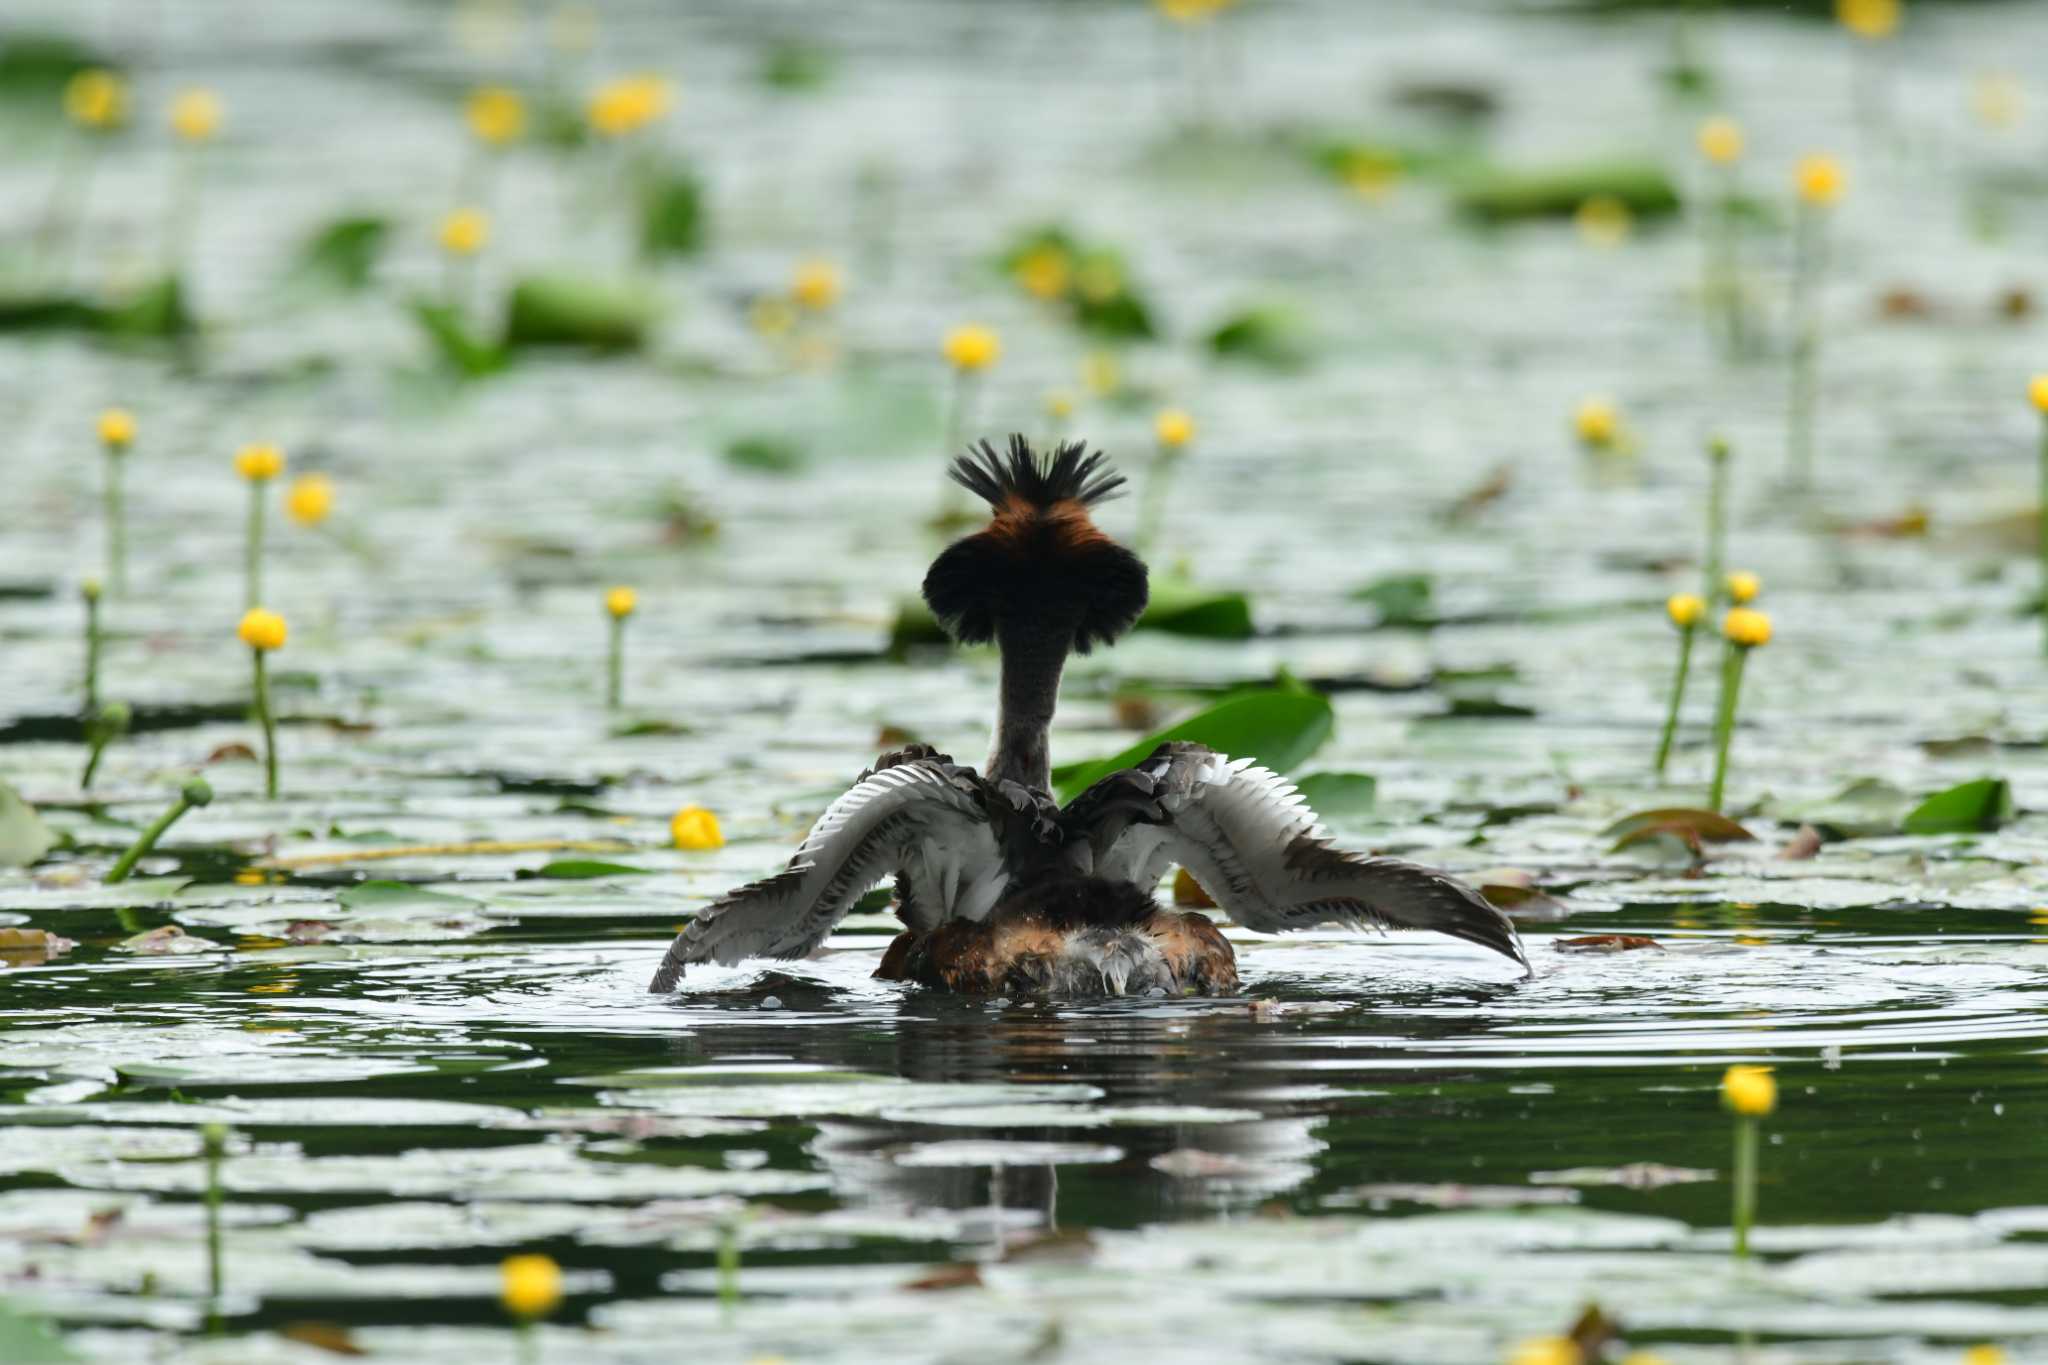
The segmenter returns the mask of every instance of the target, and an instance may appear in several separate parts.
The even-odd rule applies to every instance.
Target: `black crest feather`
[[[999,637],[1021,645],[1029,636],[1083,654],[1126,633],[1141,615],[1150,597],[1144,562],[1095,528],[1084,509],[1116,494],[1126,480],[1107,466],[1107,457],[1078,443],[1063,444],[1045,458],[1035,454],[1022,436],[1012,436],[1006,457],[986,442],[953,464],[950,477],[987,502],[997,515],[988,528],[955,542],[932,563],[923,584],[924,598],[947,633],[962,643],[984,643]]]
[[[1022,434],[1011,435],[1006,456],[998,453],[991,443],[984,439],[967,455],[957,457],[949,471],[950,478],[998,510],[1014,498],[1044,509],[1061,500],[1072,499],[1087,507],[1116,496],[1126,483],[1126,478],[1108,467],[1107,456],[1100,450],[1090,453],[1083,442],[1064,442],[1046,457],[1036,454]]]

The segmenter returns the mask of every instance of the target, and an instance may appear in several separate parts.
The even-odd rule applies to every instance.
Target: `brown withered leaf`
[[[1216,903],[1194,877],[1184,867],[1177,870],[1173,882],[1173,902],[1178,906],[1193,908],[1216,908]]]
[[[1614,839],[1613,849],[1617,851],[1635,844],[1666,836],[1676,838],[1697,856],[1702,853],[1704,844],[1717,842],[1754,841],[1755,836],[1740,824],[1717,812],[1690,808],[1660,808],[1626,816],[1607,827],[1602,837]]]
[[[1663,950],[1662,945],[1649,936],[1621,934],[1601,934],[1555,940],[1552,945],[1556,951],[1571,953],[1614,953],[1645,949]]]
[[[258,762],[258,756],[248,744],[238,741],[221,745],[212,751],[205,760],[206,766],[226,762]]]
[[[354,1342],[346,1327],[334,1323],[311,1321],[287,1323],[278,1332],[286,1339],[333,1354],[345,1356],[364,1356],[369,1352]]]
[[[902,1289],[914,1291],[936,1291],[981,1287],[983,1282],[978,1266],[971,1262],[956,1262],[937,1267],[925,1275],[901,1284]]]
[[[1786,860],[1807,860],[1817,856],[1823,841],[1819,832],[1814,826],[1803,824],[1780,853],[1780,858]]]

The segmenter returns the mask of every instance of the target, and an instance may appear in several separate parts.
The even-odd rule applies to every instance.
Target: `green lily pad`
[[[1352,591],[1351,598],[1377,608],[1379,626],[1434,626],[1438,620],[1434,604],[1434,585],[1431,575],[1419,573],[1400,573],[1381,577]]]
[[[0,866],[21,866],[34,862],[45,854],[56,842],[54,835],[33,808],[10,786],[0,783]]]
[[[602,352],[638,350],[644,345],[657,313],[648,289],[639,284],[597,281],[571,275],[541,275],[522,279],[512,288],[503,341],[504,347],[541,346],[579,347]]]
[[[507,347],[477,336],[470,330],[458,309],[442,302],[421,298],[412,301],[410,308],[440,358],[450,368],[466,377],[479,378],[504,370],[510,358]]]
[[[685,166],[670,164],[644,171],[639,182],[640,232],[642,252],[648,256],[687,256],[699,252],[706,243],[708,219],[704,189],[701,180]]]
[[[1480,168],[1466,174],[1455,195],[1456,208],[1470,218],[1492,224],[1572,217],[1588,199],[1602,196],[1620,201],[1639,220],[1671,216],[1680,209],[1680,197],[1667,171],[1651,161],[1617,159],[1529,169]]]
[[[1320,771],[1302,775],[1294,781],[1298,790],[1320,817],[1335,820],[1357,819],[1369,815],[1376,806],[1376,777],[1358,772]]]
[[[291,271],[292,278],[346,292],[359,291],[367,287],[393,230],[390,221],[380,216],[362,215],[339,218],[324,225],[305,240],[296,254]]]
[[[1063,801],[1071,798],[1102,777],[1143,760],[1162,743],[1175,739],[1198,742],[1232,758],[1248,758],[1283,773],[1305,761],[1334,732],[1334,713],[1327,699],[1298,685],[1255,690],[1234,695],[1107,758],[1060,766],[1053,771],[1054,786]]]
[[[1905,816],[1901,828],[1908,834],[1936,834],[1993,831],[2007,823],[2014,815],[2014,803],[2009,785],[2003,778],[1981,778],[1954,786],[1929,797]]]
[[[624,875],[647,875],[652,869],[599,860],[583,859],[565,859],[549,862],[532,873],[533,877],[562,880],[582,880]]]

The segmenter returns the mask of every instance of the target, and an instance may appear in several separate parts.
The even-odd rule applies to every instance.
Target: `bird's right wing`
[[[1001,888],[1001,858],[977,778],[938,755],[902,759],[871,773],[831,804],[813,827],[784,871],[730,891],[700,912],[674,940],[648,988],[658,994],[674,989],[688,964],[711,962],[729,965],[754,957],[798,958],[816,949],[866,890],[896,874],[911,906],[934,923],[958,912],[984,913]]]
[[[1445,874],[1400,860],[1358,854],[1336,847],[1292,784],[1247,759],[1231,760],[1198,744],[1172,741],[1132,768],[1110,775],[1075,799],[1067,809],[1069,838],[1090,841],[1095,875],[1130,880],[1150,891],[1170,865],[1183,865],[1238,924],[1263,932],[1307,929],[1324,922],[1433,930],[1485,947],[1529,968],[1517,935],[1509,919],[1473,889]]]

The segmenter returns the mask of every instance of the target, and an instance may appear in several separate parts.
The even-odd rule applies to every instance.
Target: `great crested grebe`
[[[1500,911],[1458,880],[1407,862],[1339,850],[1294,788],[1269,770],[1189,742],[1165,742],[1140,764],[1100,779],[1062,809],[1050,792],[1048,734],[1066,655],[1114,641],[1133,626],[1149,600],[1145,565],[1094,525],[1088,509],[1124,486],[1100,453],[1070,442],[1043,459],[1015,435],[1004,458],[985,441],[949,474],[993,509],[989,525],[949,546],[928,569],[922,594],[939,622],[960,643],[996,642],[1001,654],[1000,706],[986,775],[922,744],[886,754],[820,817],[783,871],[729,892],[699,913],[670,945],[649,989],[670,992],[689,964],[808,956],[868,889],[893,875],[904,932],[893,941],[874,975],[959,993],[1068,996],[1229,994],[1238,982],[1233,949],[1206,916],[1163,908],[1152,895],[1169,866],[1184,866],[1237,925],[1268,933],[1332,923],[1433,930],[1489,948],[1529,969],[1514,928]]]

